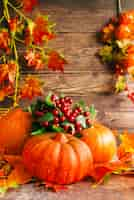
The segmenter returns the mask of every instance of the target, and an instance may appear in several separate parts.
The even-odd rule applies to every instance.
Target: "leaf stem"
[[[15,86],[14,102],[13,106],[16,107],[18,105],[17,100],[18,91],[19,83],[19,67],[18,58],[18,54],[15,41],[14,39],[13,41],[14,53],[17,64],[16,73]]]
[[[14,37],[15,40],[23,44],[25,44],[25,42],[17,37]]]
[[[31,20],[27,17],[19,10],[15,7],[9,2],[7,4],[19,15],[25,19],[27,21]]]
[[[1,24],[4,19],[5,18],[4,15],[3,15],[0,20],[0,22]]]
[[[4,16],[7,20],[7,22],[10,18],[7,4],[8,4],[8,0],[4,1],[6,0],[3,0],[4,12],[3,14]]]

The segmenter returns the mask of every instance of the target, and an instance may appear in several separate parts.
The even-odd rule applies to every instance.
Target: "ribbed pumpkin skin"
[[[116,154],[117,153],[117,149],[116,140],[111,130],[104,126],[100,124],[97,123],[92,126],[92,127],[88,129],[84,129],[81,133],[82,135],[81,140],[85,142],[89,147],[92,153],[94,162],[97,163],[101,163],[111,161]]]
[[[68,184],[76,182],[82,179],[89,174],[89,173],[93,168],[93,162],[92,155],[88,147],[85,143],[78,139],[70,135],[60,133],[56,134],[51,134],[36,136],[34,136],[30,139],[29,139],[24,148],[23,153],[23,158],[24,164],[29,171],[33,176],[37,177],[42,180],[53,183],[60,184]]]
[[[21,108],[17,108],[10,111],[5,115],[0,118],[0,149],[3,149],[4,153],[9,154],[19,154],[22,150],[25,140],[28,138],[32,122],[30,114],[27,112],[23,112]]]

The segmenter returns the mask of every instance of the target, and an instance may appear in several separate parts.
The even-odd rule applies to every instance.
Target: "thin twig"
[[[117,18],[119,16],[122,11],[121,0],[117,0],[117,4],[116,9],[117,7],[116,11],[117,9]]]

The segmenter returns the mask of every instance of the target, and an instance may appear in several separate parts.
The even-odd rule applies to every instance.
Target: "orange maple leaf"
[[[3,160],[5,163],[2,167],[0,175],[0,189],[4,189],[2,190],[5,191],[9,189],[9,188],[13,188],[19,185],[21,185],[29,182],[32,178],[30,174],[27,171],[24,166],[22,161],[22,157],[21,156],[11,155],[3,155]],[[7,173],[7,175],[4,174]]]
[[[13,83],[15,79],[16,70],[16,66],[17,64],[13,61],[8,62],[10,63],[4,64],[0,64],[0,84],[4,82],[2,81],[6,81],[6,80],[12,83]]]
[[[30,76],[26,77],[25,82],[21,89],[20,90],[20,98],[23,99],[28,99],[32,100],[33,98],[38,96],[42,96],[43,92],[42,91],[42,82],[37,78],[33,76],[29,75]]]

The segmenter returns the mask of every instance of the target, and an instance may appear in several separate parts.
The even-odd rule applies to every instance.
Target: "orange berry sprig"
[[[128,82],[132,81],[134,77],[134,25],[134,10],[130,10],[132,11],[127,11],[123,13],[119,14],[120,15],[116,18],[112,18],[109,22],[109,23],[104,26],[100,32],[100,41],[105,45],[99,50],[99,55],[102,61],[114,66],[116,79],[116,84],[115,86],[116,92],[120,92],[125,91],[125,92],[129,99],[131,99],[134,103],[134,93],[130,88]]]
[[[26,14],[26,12],[31,12],[34,7],[38,4],[38,0],[31,0],[27,1],[27,0],[18,1],[20,8],[16,7],[11,1],[7,0],[2,0],[3,15],[0,21],[0,49],[1,47],[0,56],[0,66],[1,64],[0,72],[0,101],[4,101],[7,96],[13,98],[13,105],[16,106],[18,105],[18,100],[27,95],[27,99],[31,99],[38,95],[37,94],[41,95],[41,93],[34,90],[34,93],[33,90],[29,96],[29,94],[32,89],[27,87],[31,87],[29,83],[31,83],[31,79],[35,84],[37,90],[37,78],[33,77],[32,78],[27,77],[23,86],[19,90],[20,70],[21,65],[20,58],[20,53],[18,52],[18,48],[17,44],[20,43],[26,47],[26,51],[23,56],[27,67],[33,70],[41,70],[47,67],[51,70],[58,71],[64,71],[64,64],[67,63],[63,56],[59,54],[56,50],[51,49],[47,47],[48,42],[56,37],[55,30],[54,31],[55,24],[49,21],[48,16],[39,14],[33,19],[29,18]],[[11,17],[10,10],[14,12],[14,17]],[[41,90],[40,85],[38,83],[38,90]]]

